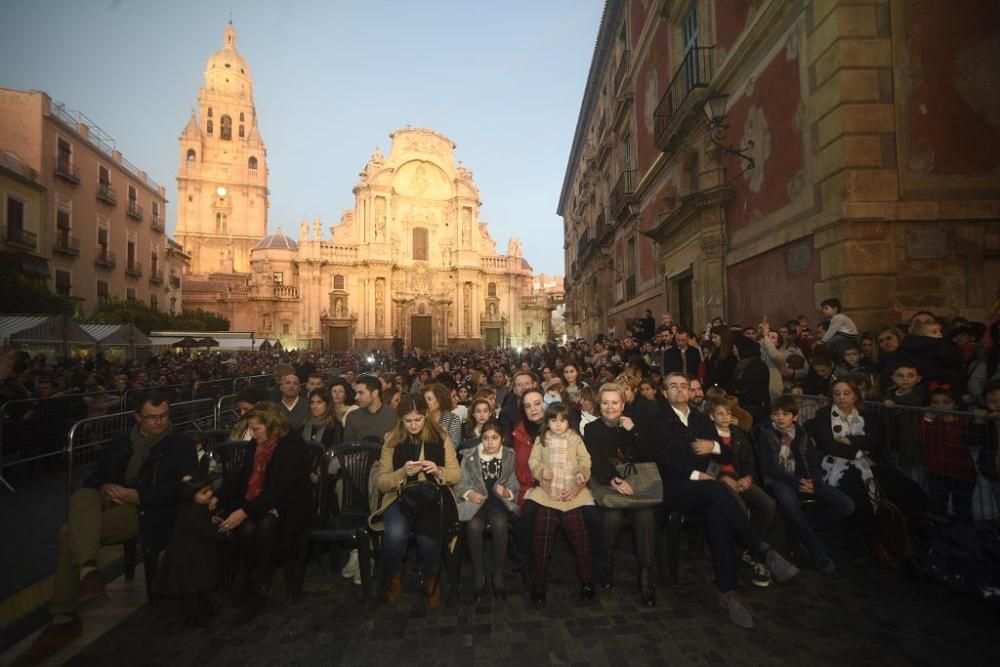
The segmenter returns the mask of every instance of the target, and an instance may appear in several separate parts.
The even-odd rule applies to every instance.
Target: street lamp
[[[753,140],[747,140],[746,146],[727,145],[723,143],[726,131],[730,127],[726,121],[726,115],[729,95],[717,92],[710,95],[704,106],[704,110],[709,126],[709,138],[712,144],[725,153],[737,156],[746,161],[745,171],[752,170],[755,166],[755,159],[748,153],[754,147]]]

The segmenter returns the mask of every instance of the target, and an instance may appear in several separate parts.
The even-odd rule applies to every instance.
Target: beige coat
[[[393,469],[393,459],[395,447],[388,443],[382,447],[380,460],[378,464],[379,473],[376,478],[375,486],[378,493],[381,497],[378,508],[369,518],[369,525],[374,530],[383,530],[382,516],[387,508],[397,500],[399,489],[407,479],[405,468]],[[462,479],[462,470],[458,463],[454,446],[450,439],[446,436],[443,444],[445,463],[440,484],[445,486],[452,487]]]
[[[556,500],[550,497],[547,490],[548,484],[543,481],[542,473],[547,468],[551,468],[551,455],[552,449],[541,444],[537,437],[530,455],[528,464],[534,478],[539,481],[541,485],[531,488],[526,494],[525,499],[533,501],[541,505],[561,511],[566,511],[580,507],[594,504],[594,499],[588,488],[584,486],[574,499],[567,502]],[[591,470],[591,458],[580,435],[571,429],[565,435],[568,440],[568,459],[573,467],[572,474],[583,473],[585,485],[590,478]]]

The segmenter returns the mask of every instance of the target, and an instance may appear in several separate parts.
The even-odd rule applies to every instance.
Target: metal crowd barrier
[[[135,423],[134,410],[105,416],[82,419],[73,424],[66,435],[64,452],[66,457],[67,479],[67,498],[74,490],[74,479],[77,469],[95,463],[102,447],[106,445],[116,436],[128,432]],[[170,410],[172,427],[176,430],[209,430],[215,428],[216,402],[213,398],[173,403]]]
[[[990,438],[1000,438],[1000,418],[982,417],[971,411],[945,410],[896,404],[889,408],[882,401],[865,401],[866,409],[878,411],[883,430],[882,435],[890,460],[899,470],[919,484],[928,496],[930,517],[943,521],[991,521],[1000,518],[1000,481],[991,481],[990,477],[1000,480],[1000,459],[989,460],[984,450]],[[799,421],[804,424],[830,402],[826,396],[793,395],[800,407]]]
[[[216,403],[215,416],[215,429],[226,429],[230,428],[238,421],[239,417],[237,399],[238,394],[234,393],[219,397]]]

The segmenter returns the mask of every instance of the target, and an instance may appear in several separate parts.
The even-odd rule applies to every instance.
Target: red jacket
[[[946,421],[939,416],[934,420],[920,419],[916,431],[917,441],[926,447],[928,472],[952,478],[971,480],[976,478],[976,472],[973,461],[965,440],[968,424],[967,420],[961,418],[950,421]]]
[[[515,453],[515,473],[520,486],[517,501],[519,509],[523,507],[524,497],[528,490],[536,485],[536,481],[533,476],[528,463],[535,440],[528,434],[523,420],[516,425],[511,434],[512,446]]]

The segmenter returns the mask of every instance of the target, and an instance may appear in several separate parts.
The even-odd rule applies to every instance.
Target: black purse
[[[400,486],[398,494],[399,501],[405,514],[410,517],[430,511],[440,511],[442,498],[441,487],[437,481],[428,477],[424,472],[419,472],[415,479],[406,481]],[[422,442],[418,460],[424,457],[424,447]]]

